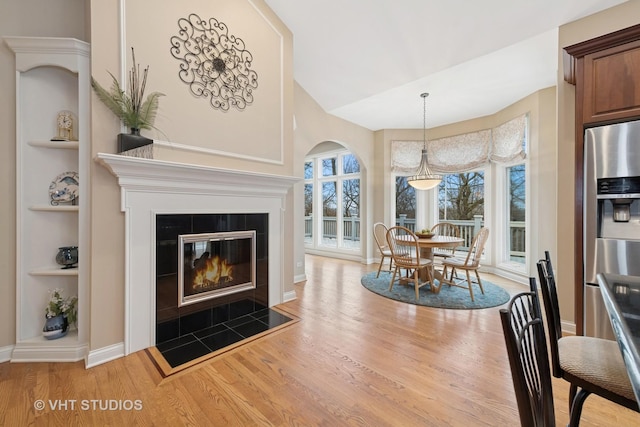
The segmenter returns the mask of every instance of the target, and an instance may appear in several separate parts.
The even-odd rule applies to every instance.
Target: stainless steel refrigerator
[[[595,274],[603,272],[640,276],[640,120],[591,128],[585,131],[584,148],[584,231],[584,248],[585,284],[584,329],[585,335],[613,339],[614,337],[606,310],[604,306]]]

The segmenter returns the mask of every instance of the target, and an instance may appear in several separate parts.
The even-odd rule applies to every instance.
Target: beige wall
[[[15,139],[16,131],[16,116],[15,112],[16,98],[15,55],[2,40],[0,43],[0,193],[4,195],[0,209],[0,350],[15,343],[16,323],[15,303],[16,299],[15,287],[16,245],[15,207],[16,201],[16,171],[15,167],[16,151]],[[6,36],[39,36],[72,37],[86,41],[84,22],[85,6],[84,0],[52,0],[43,2],[38,0],[2,0],[0,4],[0,39]]]
[[[293,174],[293,104],[292,35],[262,1],[230,0],[175,2],[170,7],[158,9],[154,0],[139,0],[135,2],[125,2],[126,38],[125,69],[130,68],[130,46],[136,48],[136,62],[150,66],[147,91],[160,91],[167,95],[160,99],[159,117],[155,124],[163,133],[147,132],[150,137],[216,151],[209,153],[160,148],[155,153],[157,159],[290,176]],[[178,18],[197,12],[201,18],[215,17],[229,26],[229,33],[243,39],[254,56],[254,66],[258,73],[259,84],[253,105],[240,112],[231,110],[227,113],[212,109],[207,102],[189,95],[185,84],[178,80],[177,61],[169,53],[171,35],[178,32]],[[116,179],[100,165],[94,163],[92,174],[92,193],[91,350],[101,349],[124,341],[124,213],[120,212],[120,191]],[[118,0],[93,0],[91,14],[92,74],[106,85],[110,84],[106,69],[118,77],[121,67]],[[100,152],[113,153],[116,149],[115,136],[121,131],[119,123],[94,95],[92,101],[92,155]],[[293,289],[293,267],[291,262],[285,262],[283,274],[285,293]],[[293,233],[285,233],[283,237],[285,260],[293,259]],[[285,225],[293,222],[293,191],[286,201]],[[270,40],[268,49],[279,48],[277,52],[263,52],[266,37]],[[144,23],[134,18],[141,16],[141,10],[145,10]],[[242,24],[244,18],[252,21],[249,26]],[[277,130],[268,124],[277,122]],[[272,92],[275,84],[279,93]],[[274,83],[274,75],[281,79]]]
[[[363,260],[369,259],[373,256],[369,233],[363,231],[369,229],[368,224],[372,224],[373,204],[375,199],[374,180],[370,178],[377,166],[372,148],[374,133],[367,129],[353,124],[326,113],[305,90],[296,83],[295,88],[295,107],[294,160],[295,176],[303,177],[304,157],[318,144],[328,141],[339,143],[351,151],[358,158],[361,168],[361,209],[362,213],[361,224],[361,237],[362,253],[354,255],[354,259]],[[304,242],[303,229],[304,211],[303,182],[295,186],[296,201],[295,244],[295,253],[296,277],[301,278],[304,274]],[[335,256],[329,252],[327,256]]]
[[[558,144],[557,148],[558,154],[557,214],[558,218],[557,233],[558,247],[554,267],[557,277],[559,298],[561,302],[560,310],[562,319],[575,323],[575,314],[574,305],[567,302],[574,302],[574,264],[575,244],[576,236],[574,231],[575,171],[575,87],[565,82],[563,78],[564,72],[562,57],[562,48],[640,23],[640,1],[630,1],[620,5],[563,26],[559,29],[558,74],[558,127],[557,134]]]

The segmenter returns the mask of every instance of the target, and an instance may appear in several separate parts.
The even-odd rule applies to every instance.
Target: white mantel
[[[285,197],[298,178],[257,173],[103,153],[98,153],[96,159],[117,177],[121,190],[121,209],[125,214],[125,334],[124,350],[126,355],[155,345],[155,216],[161,214],[213,213],[267,213],[269,217],[269,307],[285,302],[283,268],[285,260],[283,254]]]

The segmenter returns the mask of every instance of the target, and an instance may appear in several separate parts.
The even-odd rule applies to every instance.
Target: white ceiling
[[[557,35],[559,26],[624,2],[626,0],[481,0],[264,0],[294,34],[294,78],[327,112],[372,130],[400,128],[423,128],[423,107],[421,93],[430,92],[427,101],[427,128],[492,114],[536,91],[556,84],[558,55],[557,50]]]

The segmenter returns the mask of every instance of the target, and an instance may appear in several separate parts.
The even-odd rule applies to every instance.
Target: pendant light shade
[[[423,93],[420,95],[423,99],[424,107],[423,136],[423,146],[420,164],[415,175],[408,177],[408,184],[419,190],[427,190],[435,187],[442,181],[442,176],[432,173],[428,165],[426,141],[426,98],[430,95],[427,93]]]

